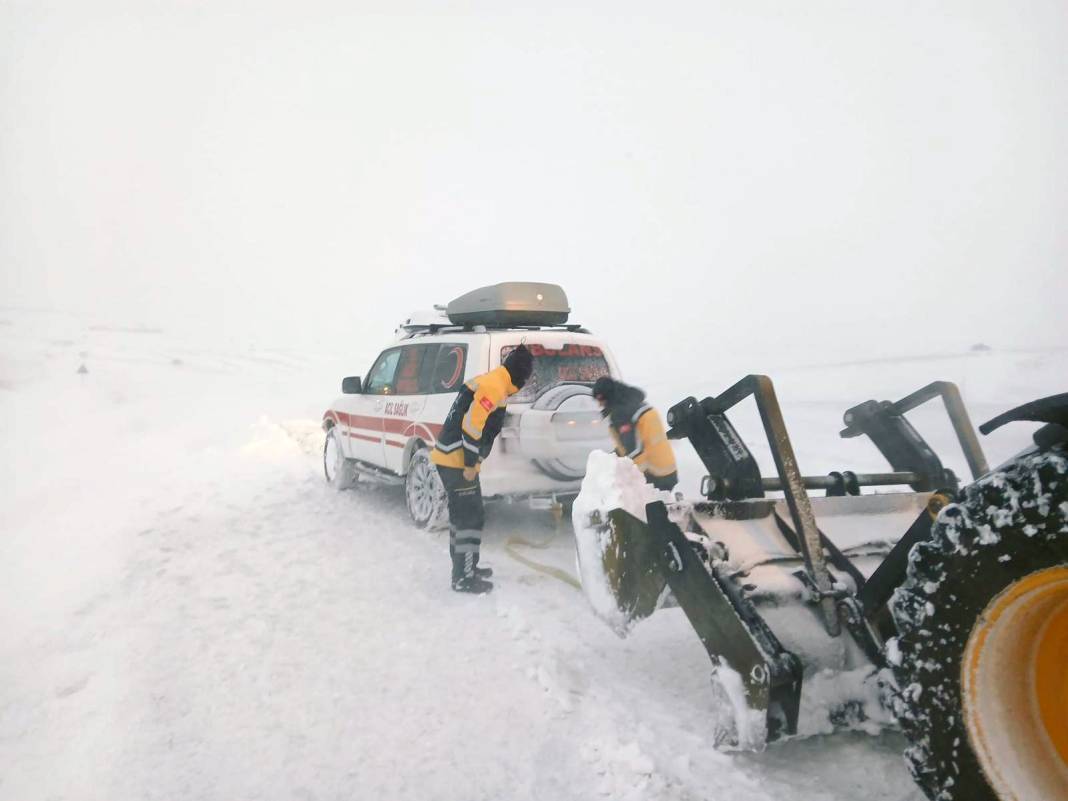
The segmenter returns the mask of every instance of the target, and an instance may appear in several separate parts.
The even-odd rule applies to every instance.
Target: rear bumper
[[[484,497],[517,498],[550,498],[554,496],[576,496],[581,488],[581,480],[569,481],[561,481],[547,476],[531,461],[518,455],[493,453],[482,466],[480,477]]]
[[[535,510],[550,510],[557,504],[572,503],[578,494],[577,490],[572,492],[537,494],[506,494],[485,496],[484,500],[491,502],[498,502],[510,504],[521,504]]]

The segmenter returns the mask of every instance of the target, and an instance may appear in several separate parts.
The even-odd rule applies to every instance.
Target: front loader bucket
[[[622,509],[614,509],[587,528],[575,527],[583,588],[596,612],[623,637],[635,623],[657,609],[667,586],[686,614],[713,663],[713,677],[732,711],[734,720],[725,729],[726,743],[744,748],[761,748],[765,743],[797,732],[802,671],[798,657],[785,651],[738,586],[705,565],[679,527],[670,520],[665,504],[657,501],[646,506],[648,525]]]
[[[578,557],[582,585],[596,613],[620,636],[625,636],[635,623],[650,616],[660,606],[667,589],[667,581],[660,568],[655,546],[644,522],[620,509],[608,511],[605,520],[595,514],[579,544]]]
[[[732,712],[728,726],[719,726],[718,742],[753,748],[786,736],[818,734],[862,725],[868,730],[891,722],[881,674],[890,660],[885,643],[897,633],[886,606],[917,552],[913,546],[928,539],[937,511],[953,498],[960,484],[903,415],[925,402],[941,396],[974,476],[986,473],[986,461],[954,385],[937,381],[895,403],[868,401],[845,412],[843,437],[867,435],[890,462],[891,473],[836,472],[806,476],[800,471],[771,380],[750,374],[715,397],[685,399],[667,410],[668,439],[688,439],[708,471],[700,490],[706,501],[688,504],[650,489],[634,463],[606,454],[591,454],[573,513],[584,590],[595,610],[621,635],[669,596],[682,608],[710,658],[718,709]],[[764,477],[749,448],[726,414],[748,397],[755,400],[777,473]],[[1007,416],[1006,420],[1028,415],[1048,424],[1035,435],[1040,449],[1058,441],[1064,421],[1054,415],[1065,396]],[[864,492],[863,489],[910,486],[913,492]],[[808,490],[824,490],[825,496],[810,497]],[[684,521],[685,534],[672,518]]]

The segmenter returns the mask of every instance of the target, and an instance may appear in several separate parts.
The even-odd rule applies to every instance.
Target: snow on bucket
[[[652,546],[645,532],[646,504],[657,501],[670,503],[673,499],[670,493],[657,491],[645,481],[645,476],[632,461],[601,451],[594,451],[589,456],[581,492],[573,504],[572,519],[576,541],[576,559],[583,590],[595,613],[620,636],[625,636],[637,621],[653,613],[667,592],[665,581],[658,571],[647,569],[657,561],[646,557]],[[628,517],[642,522],[641,526],[627,526]]]

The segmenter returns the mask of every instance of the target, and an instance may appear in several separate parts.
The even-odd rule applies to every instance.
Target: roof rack
[[[576,324],[556,325],[481,325],[471,324],[461,325],[439,324],[402,326],[398,335],[398,340],[403,340],[442,333],[468,333],[518,331],[541,331],[592,334],[584,326]]]
[[[565,293],[559,285],[531,282],[506,282],[470,291],[446,305],[434,305],[432,310],[415,312],[396,329],[395,333],[398,341],[420,336],[445,332],[521,331],[562,331],[587,334],[591,333],[581,325],[566,323],[570,311]]]

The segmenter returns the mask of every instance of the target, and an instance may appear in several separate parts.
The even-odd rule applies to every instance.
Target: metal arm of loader
[[[897,471],[911,471],[918,474],[919,480],[910,483],[916,491],[931,491],[957,482],[948,480],[940,461],[933,451],[905,418],[906,413],[934,398],[941,397],[972,475],[976,479],[990,470],[970,417],[955,384],[947,381],[936,381],[895,402],[869,400],[850,409],[844,415],[845,428],[839,433],[844,439],[867,434]]]
[[[801,552],[808,573],[821,596],[819,602],[827,632],[833,636],[840,634],[840,625],[832,592],[832,580],[826,564],[819,531],[796,459],[771,379],[767,376],[754,374],[745,377],[717,397],[705,399],[700,406],[709,415],[723,414],[738,403],[751,395],[755,398],[795,529],[800,535]]]

